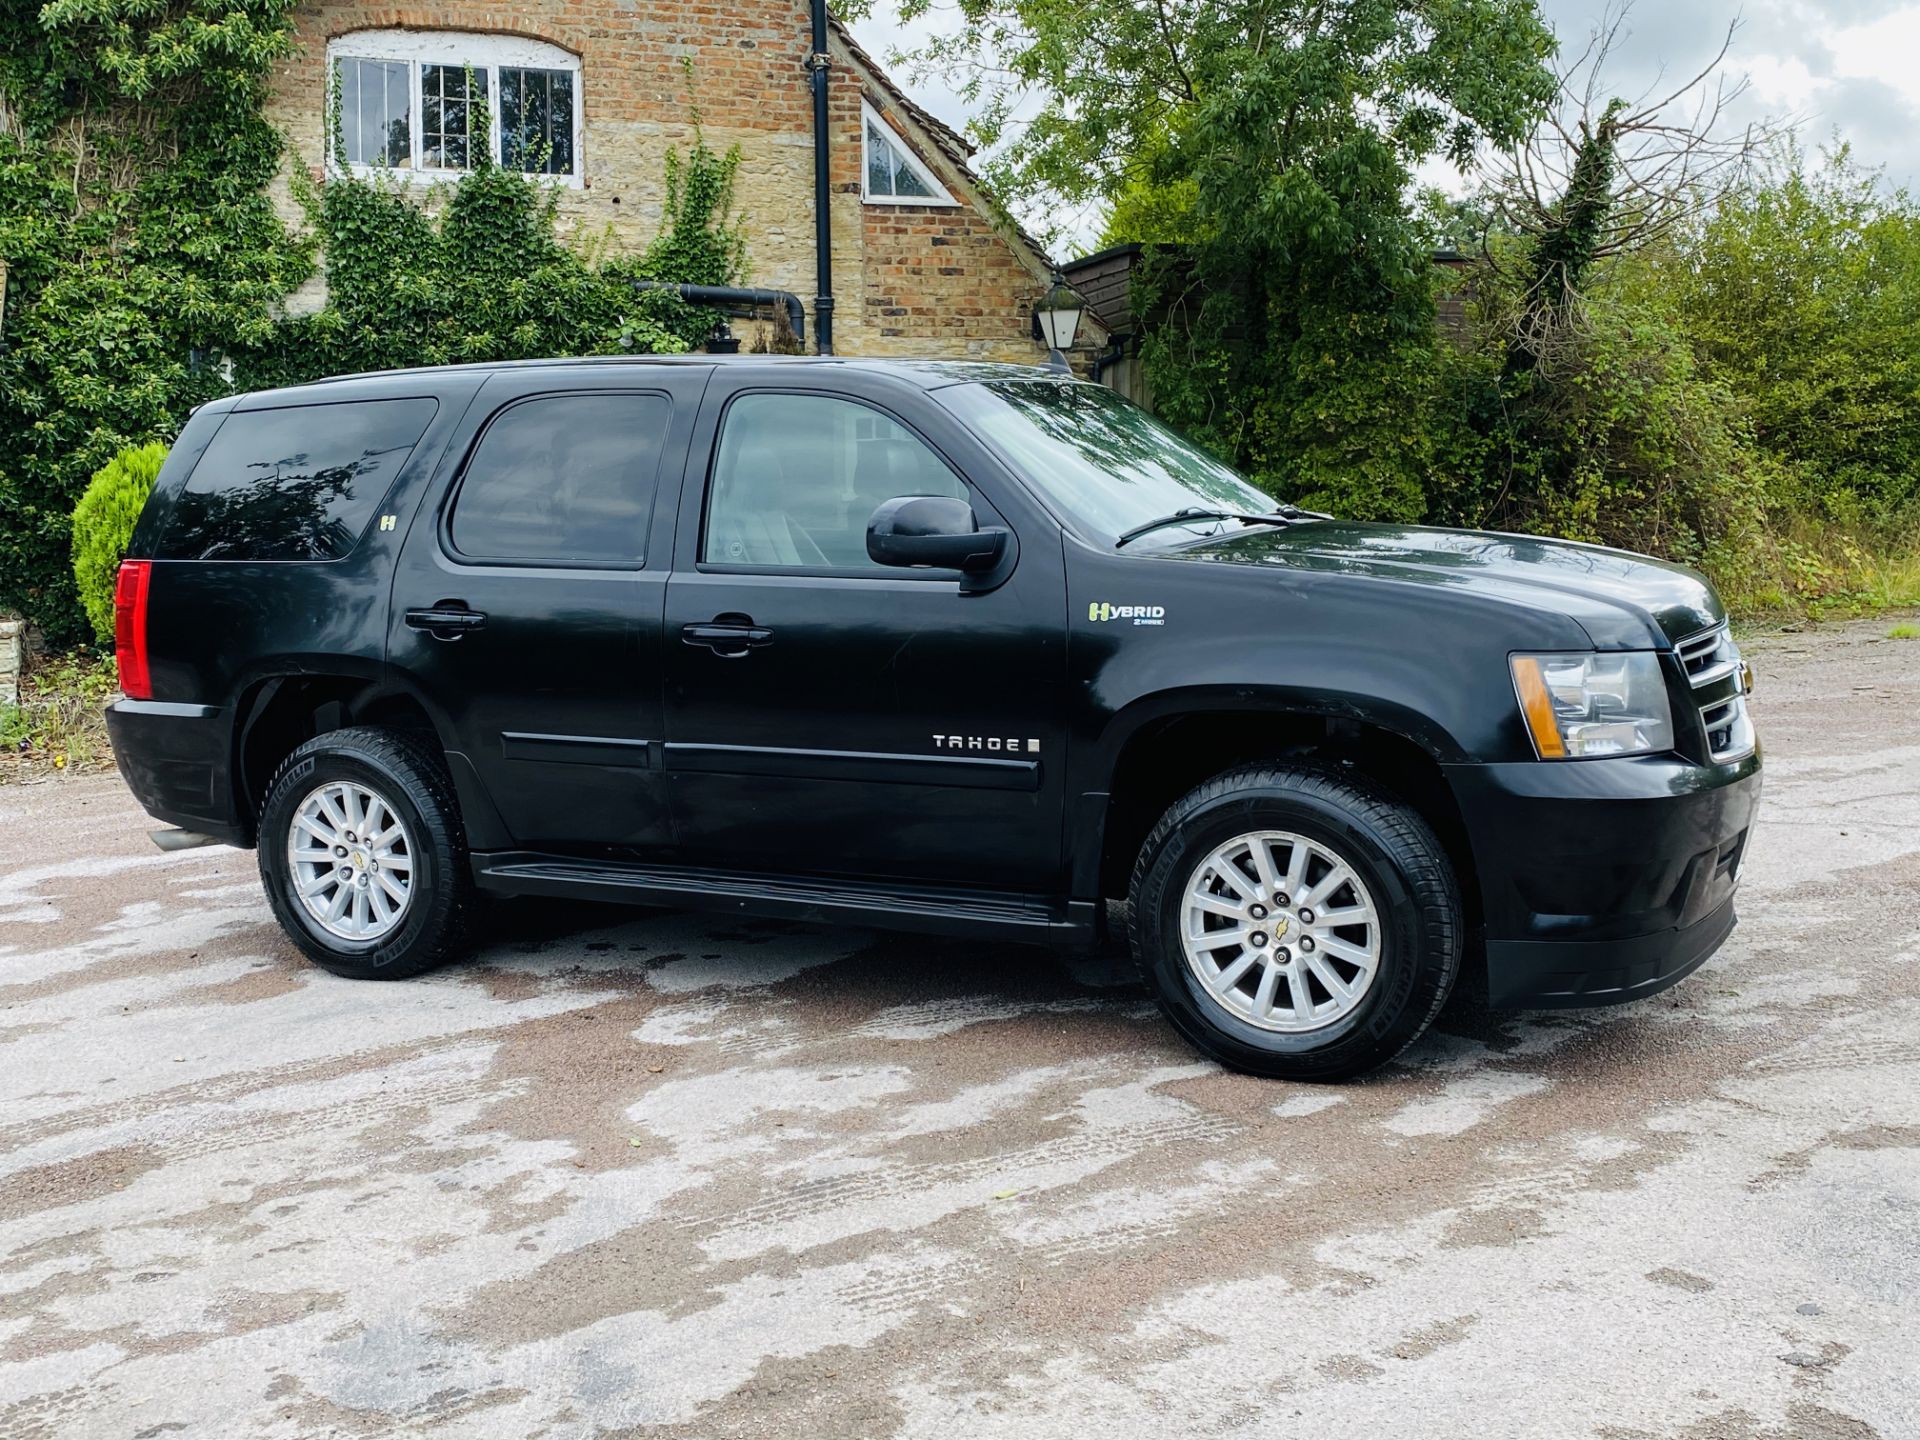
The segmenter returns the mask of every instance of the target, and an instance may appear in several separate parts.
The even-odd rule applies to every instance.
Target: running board
[[[1092,944],[1097,937],[1097,904],[1084,901],[1050,902],[1042,898],[1017,894],[800,877],[770,876],[685,867],[573,859],[527,852],[503,852],[471,856],[475,881],[483,890],[503,895],[539,895],[658,906],[726,911],[739,914],[957,935],[989,934],[1024,943],[1074,946]]]

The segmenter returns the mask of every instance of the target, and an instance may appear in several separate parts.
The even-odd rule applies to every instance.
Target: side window
[[[822,395],[746,394],[731,402],[723,421],[713,473],[702,548],[703,560],[721,565],[878,569],[866,554],[866,528],[873,511],[888,498],[923,494],[968,499],[967,486],[913,433],[866,405]]]
[[[230,413],[203,455],[172,508],[157,558],[187,560],[284,561],[338,559],[351,551],[438,408],[435,399],[419,398],[310,405]]]
[[[642,563],[661,453],[670,417],[670,400],[657,393],[573,393],[537,397],[511,405],[489,423],[459,485],[448,530],[454,548],[466,558],[537,562]]]

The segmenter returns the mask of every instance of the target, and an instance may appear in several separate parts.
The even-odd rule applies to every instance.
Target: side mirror
[[[874,511],[867,528],[867,553],[874,562],[886,566],[947,568],[975,574],[995,569],[1005,552],[1009,534],[1003,529],[981,529],[972,507],[965,500],[935,496],[908,496],[885,501]]]

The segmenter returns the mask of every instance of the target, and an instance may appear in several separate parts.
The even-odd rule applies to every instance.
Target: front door
[[[968,587],[958,573],[881,568],[865,556],[865,524],[880,502],[905,494],[969,498],[984,525],[1005,524],[1008,512],[967,475],[967,436],[923,394],[903,386],[883,403],[835,391],[831,371],[772,389],[716,375],[694,450],[711,462],[688,476],[666,609],[667,760],[676,830],[690,861],[769,874],[834,874],[1058,894],[1065,739],[1062,723],[1064,596],[1058,535],[1028,534],[1006,579],[991,589]]]
[[[488,382],[474,405],[484,418],[452,477],[411,526],[393,589],[388,659],[457,737],[456,778],[478,785],[495,815],[476,817],[491,843],[548,851],[643,855],[663,851],[672,839],[660,759],[663,664],[661,621],[672,529],[672,503],[705,376],[704,370],[534,370],[505,373]]]

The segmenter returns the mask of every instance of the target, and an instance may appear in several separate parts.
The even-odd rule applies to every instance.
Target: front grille
[[[1688,678],[1701,716],[1711,759],[1717,763],[1731,762],[1751,754],[1755,747],[1754,731],[1746,708],[1747,672],[1726,622],[1676,643],[1676,654]]]

